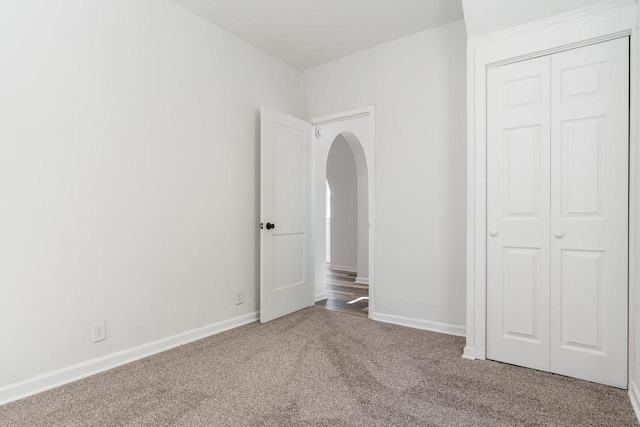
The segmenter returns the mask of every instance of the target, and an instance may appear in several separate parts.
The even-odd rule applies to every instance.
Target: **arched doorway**
[[[326,171],[329,152],[336,138],[340,136],[347,142],[355,162],[360,185],[359,202],[366,207],[359,210],[358,231],[366,235],[367,254],[359,257],[362,267],[368,272],[368,276],[363,276],[358,280],[368,284],[369,305],[368,314],[369,319],[375,317],[377,303],[375,278],[376,270],[374,262],[375,256],[375,196],[374,181],[375,151],[374,147],[375,123],[375,107],[369,106],[314,118],[310,121],[314,127],[315,138],[312,145],[313,191],[313,270],[315,286],[315,301],[321,303],[328,299],[327,286],[326,232],[327,228],[326,217],[327,178]],[[366,316],[366,312],[361,313]]]
[[[367,317],[369,309],[369,237],[368,172],[364,149],[358,138],[352,132],[341,132],[333,138],[328,151],[325,167],[328,197],[326,199],[326,249],[325,282],[327,298],[320,301],[316,305],[329,309]]]

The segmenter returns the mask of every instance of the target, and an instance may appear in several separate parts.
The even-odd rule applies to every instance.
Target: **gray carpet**
[[[335,426],[534,426],[610,426],[637,425],[625,391],[605,386],[499,363],[464,360],[460,357],[464,343],[462,338],[374,322],[367,319],[317,308],[310,308],[264,325],[255,323],[180,347],[32,397],[0,407],[0,426],[292,426],[296,425]]]

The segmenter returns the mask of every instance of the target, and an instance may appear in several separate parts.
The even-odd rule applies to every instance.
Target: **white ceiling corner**
[[[461,0],[247,0],[172,0],[225,30],[301,71],[380,44],[463,18]]]

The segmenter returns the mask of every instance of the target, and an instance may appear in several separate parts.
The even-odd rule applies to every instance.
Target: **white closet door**
[[[627,386],[628,204],[628,134],[629,52],[628,39],[624,38],[555,54],[551,58],[551,143],[552,149],[551,210],[551,372],[621,387]]]
[[[546,56],[488,70],[488,91],[487,179],[488,192],[487,209],[487,356],[491,359],[543,370],[549,370],[550,206],[550,58]]]

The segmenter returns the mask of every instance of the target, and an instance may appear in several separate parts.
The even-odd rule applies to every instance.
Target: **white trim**
[[[136,361],[173,348],[220,333],[237,327],[257,321],[259,317],[259,312],[255,312],[233,318],[142,345],[113,353],[42,374],[32,378],[4,386],[0,390],[0,405],[4,404],[73,382],[92,375],[132,362]]]
[[[629,389],[628,394],[635,414],[638,420],[640,420],[640,391],[637,384],[632,380],[630,380],[629,385]]]
[[[630,34],[631,45],[635,46],[637,19],[636,2],[631,0],[614,0],[593,7],[589,7],[489,35],[469,40],[467,57],[468,63],[467,87],[468,99],[468,138],[467,237],[467,348],[464,355],[480,359],[486,359],[486,78],[487,68],[492,65],[535,56],[545,52],[557,51],[596,41],[602,41]],[[631,73],[630,170],[631,178],[637,176],[638,161],[635,157],[636,125],[636,94],[633,88],[637,88],[636,49],[631,49]],[[636,181],[630,180],[630,217],[629,240],[632,248],[636,239],[635,222],[638,187]],[[630,279],[636,274],[630,266]],[[629,324],[629,334],[633,332],[633,324]],[[630,294],[629,303],[633,308],[633,301]]]
[[[369,285],[369,279],[367,278],[362,277],[358,276],[355,281],[356,284]]]
[[[374,106],[368,106],[345,111],[326,115],[314,118],[310,121],[313,126],[317,126],[329,124],[361,117],[368,116],[373,116]]]
[[[630,36],[631,32],[630,28],[616,33],[608,34],[601,36],[575,42],[560,46],[553,47],[540,51],[525,54],[520,56],[508,58],[503,60],[491,63],[486,65],[487,68],[494,68],[513,63],[536,58],[543,56],[547,56],[556,53],[609,41],[615,39]]]
[[[339,271],[353,273],[357,273],[357,269],[356,267],[346,266],[334,265],[330,263],[328,268],[331,270],[335,271]]]
[[[380,313],[376,313],[370,317],[372,320],[418,329],[464,337],[466,334],[466,328],[462,326],[424,320]]]
[[[465,346],[463,350],[463,353],[462,358],[470,360],[475,360],[475,353],[474,349],[467,346]]]
[[[638,342],[635,335],[640,332],[636,330],[636,308],[639,295],[636,290],[638,277],[638,272],[636,264],[637,242],[640,237],[636,232],[638,228],[638,187],[638,150],[637,146],[638,140],[638,110],[638,99],[640,92],[638,73],[638,48],[639,38],[638,31],[633,31],[630,37],[630,69],[632,73],[630,80],[630,147],[629,154],[630,158],[629,183],[630,196],[629,201],[629,291],[628,295],[629,301],[629,325],[628,329],[629,337],[628,345],[629,351],[628,361],[629,389],[636,387],[635,397],[638,398],[637,387],[633,378],[636,374],[635,363],[635,352],[638,347]],[[635,405],[634,409],[640,422],[640,414]]]
[[[464,354],[467,354],[467,348],[474,353],[475,360],[475,350],[471,350],[476,339],[475,332],[476,314],[475,303],[477,299],[475,295],[475,237],[474,233],[475,219],[475,150],[473,145],[475,128],[475,105],[474,101],[475,75],[474,71],[475,57],[475,50],[469,40],[467,46],[467,159],[467,201],[466,205],[467,213],[467,221],[466,228],[467,232],[466,249],[467,267],[466,281],[467,285],[466,294],[467,301],[466,306],[466,333],[467,343]]]
[[[369,309],[368,311],[370,320],[374,317],[376,303],[375,296],[375,267],[374,263],[375,245],[375,218],[376,220],[375,203],[375,106],[372,105],[317,117],[310,120],[312,126],[324,125],[357,118],[369,116],[369,128],[370,144],[368,150],[365,151],[368,173],[368,192],[369,236],[369,264]]]
[[[327,292],[321,292],[315,294],[315,302],[316,302],[328,299],[328,295]]]

